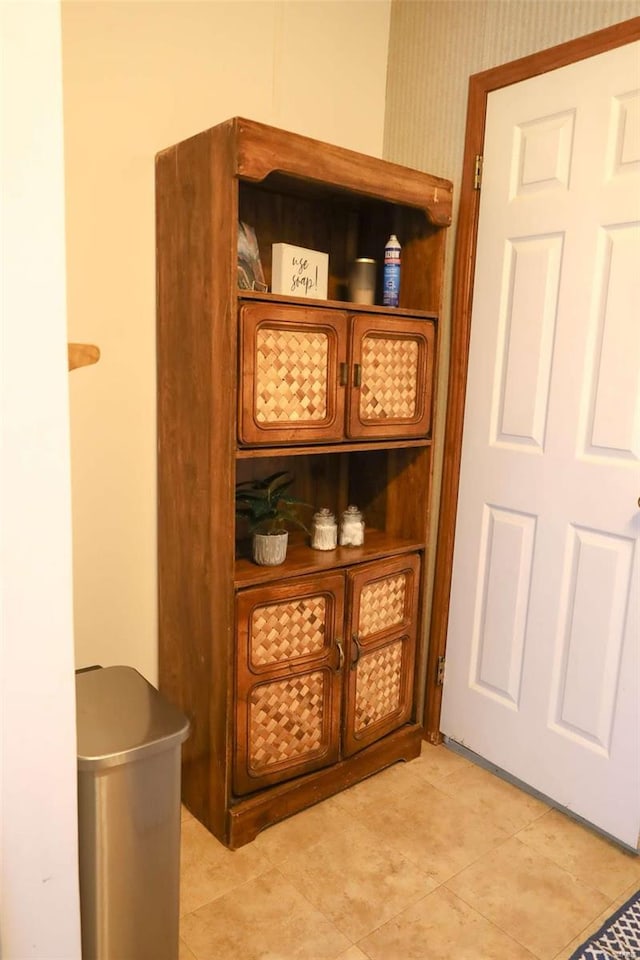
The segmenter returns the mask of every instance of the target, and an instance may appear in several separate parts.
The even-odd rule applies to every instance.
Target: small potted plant
[[[261,565],[277,565],[285,562],[288,540],[287,524],[293,524],[307,531],[306,525],[298,518],[298,506],[310,506],[287,491],[293,482],[291,474],[285,471],[273,474],[261,480],[252,480],[240,482],[236,486],[236,516],[248,521],[249,530],[252,535],[252,555],[255,562]]]

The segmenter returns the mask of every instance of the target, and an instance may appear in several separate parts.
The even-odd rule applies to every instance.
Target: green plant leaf
[[[297,507],[311,508],[312,506],[288,491],[294,479],[288,471],[280,471],[262,479],[239,482],[236,486],[236,516],[248,521],[250,530],[254,532],[259,529],[265,532],[273,532],[277,529],[286,529],[286,524],[293,524],[307,531],[307,528],[297,515]]]
[[[274,474],[264,480],[263,482],[270,495],[273,496],[276,492],[281,493],[293,483],[293,477],[287,471]]]
[[[248,502],[263,501],[267,501],[270,499],[267,490],[248,490],[247,491],[243,491],[237,495],[236,500],[241,502],[244,501]]]
[[[278,500],[290,504],[295,504],[301,506],[311,507],[312,505],[307,502],[301,500],[294,495],[285,493],[286,494],[279,494]]]

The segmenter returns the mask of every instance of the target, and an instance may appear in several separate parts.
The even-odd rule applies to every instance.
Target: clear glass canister
[[[342,514],[341,518],[339,542],[341,546],[361,546],[364,542],[364,517],[356,505],[350,505]]]
[[[337,544],[337,523],[336,518],[326,506],[313,515],[312,527],[311,544],[312,548],[320,550],[332,550],[336,548]]]

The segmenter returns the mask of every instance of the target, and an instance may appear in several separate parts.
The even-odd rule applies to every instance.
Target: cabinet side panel
[[[447,234],[445,230],[433,230],[420,235],[408,229],[403,238],[400,305],[418,305],[422,308],[437,313],[441,312],[445,246]]]
[[[387,530],[397,536],[410,537],[419,537],[426,541],[428,534],[428,523],[430,492],[431,447],[412,450],[393,449],[389,451],[389,463],[387,513]]]
[[[159,654],[161,690],[192,719],[192,734],[183,747],[183,796],[190,809],[220,838],[224,838],[229,772],[229,681],[233,618],[233,457],[235,426],[235,256],[237,205],[233,175],[233,141],[230,127],[224,126],[193,138],[157,157],[158,437]]]

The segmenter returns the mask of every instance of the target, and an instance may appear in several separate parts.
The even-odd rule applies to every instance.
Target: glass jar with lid
[[[361,546],[364,542],[364,519],[362,514],[356,505],[350,505],[342,514],[341,518],[340,529],[339,542],[341,546]]]
[[[336,548],[337,544],[337,523],[336,518],[329,508],[325,507],[315,513],[312,522],[311,543],[312,549],[325,550],[332,550]]]

